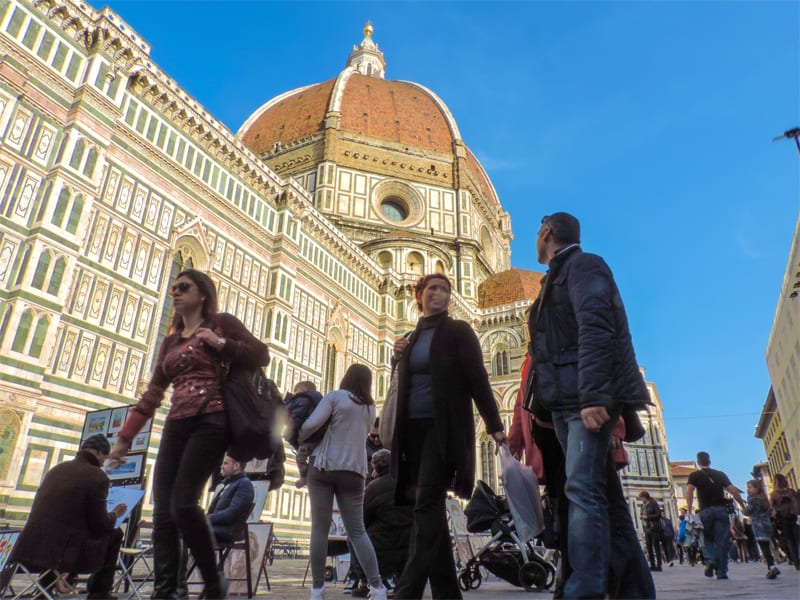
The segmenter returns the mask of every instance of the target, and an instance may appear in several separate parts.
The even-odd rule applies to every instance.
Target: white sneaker
[[[370,586],[370,596],[369,596],[371,600],[387,600],[387,590],[385,586],[382,585],[378,588]]]
[[[310,600],[325,600],[325,588],[324,584],[321,588],[314,588],[312,584],[310,592]]]

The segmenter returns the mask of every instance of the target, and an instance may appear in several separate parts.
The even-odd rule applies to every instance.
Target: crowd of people
[[[629,462],[623,445],[645,434],[637,412],[652,403],[636,359],[623,303],[608,264],[580,248],[580,224],[574,216],[561,212],[543,217],[537,235],[537,260],[548,267],[540,293],[528,312],[528,343],[511,430],[507,438],[484,363],[480,342],[470,324],[450,316],[451,280],[442,272],[421,276],[414,289],[420,316],[415,328],[395,340],[391,366],[398,382],[391,447],[381,447],[371,368],[361,363],[350,364],[336,389],[322,395],[311,381],[298,382],[284,401],[290,421],[284,437],[295,450],[300,487],[307,486],[311,510],[310,559],[312,600],[325,599],[325,567],[329,530],[334,508],[340,513],[351,553],[353,583],[348,590],[355,597],[418,599],[429,585],[432,598],[461,599],[446,509],[448,492],[467,500],[475,488],[476,407],[488,435],[535,471],[552,506],[561,557],[553,594],[554,598],[655,598],[653,572],[678,563],[703,564],[706,576],[727,579],[729,559],[748,560],[754,556],[746,541],[752,539],[765,563],[768,579],[777,577],[780,556],[799,570],[797,525],[798,497],[781,475],[775,477],[776,488],[768,497],[760,479],[748,482],[746,501],[723,473],[711,468],[709,454],[700,451],[676,528],[647,490],[640,493],[645,555],[617,471]],[[153,474],[153,599],[186,597],[186,555],[190,554],[204,582],[202,598],[225,598],[229,586],[218,568],[214,548],[241,535],[236,526],[253,509],[254,488],[243,469],[248,457],[226,453],[231,444],[221,383],[227,372],[258,370],[269,363],[269,350],[235,316],[218,312],[216,289],[209,275],[190,268],[178,274],[170,290],[175,312],[170,333],[161,343],[151,380],[111,447],[103,435],[85,440],[75,460],[55,468],[46,475],[11,559],[37,571],[92,572],[89,597],[108,597],[122,534],[114,523],[127,507],[105,508],[110,482],[101,467],[105,461],[123,463],[134,437],[162,404],[167,387],[173,388]],[[199,504],[206,485],[216,470],[223,477],[206,512]],[[745,520],[735,520],[726,493],[738,503]],[[40,539],[43,530],[65,532],[46,545]]]

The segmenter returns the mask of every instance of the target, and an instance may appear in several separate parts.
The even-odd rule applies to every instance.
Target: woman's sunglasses
[[[182,294],[188,291],[194,285],[189,282],[181,282],[174,284],[171,288],[171,294],[181,293]]]

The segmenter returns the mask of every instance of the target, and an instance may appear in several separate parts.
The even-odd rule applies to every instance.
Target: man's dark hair
[[[706,467],[710,466],[710,457],[708,453],[702,451],[697,453],[697,464],[702,467]]]
[[[565,244],[580,243],[580,224],[577,218],[565,212],[557,212],[542,218],[542,223],[550,227],[554,239],[558,242]]]

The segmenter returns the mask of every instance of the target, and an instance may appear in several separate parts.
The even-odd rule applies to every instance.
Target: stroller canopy
[[[472,533],[476,533],[489,530],[497,517],[509,513],[508,508],[504,498],[495,494],[493,490],[482,480],[478,480],[475,489],[471,498],[464,509],[464,513],[467,519],[467,530]]]

